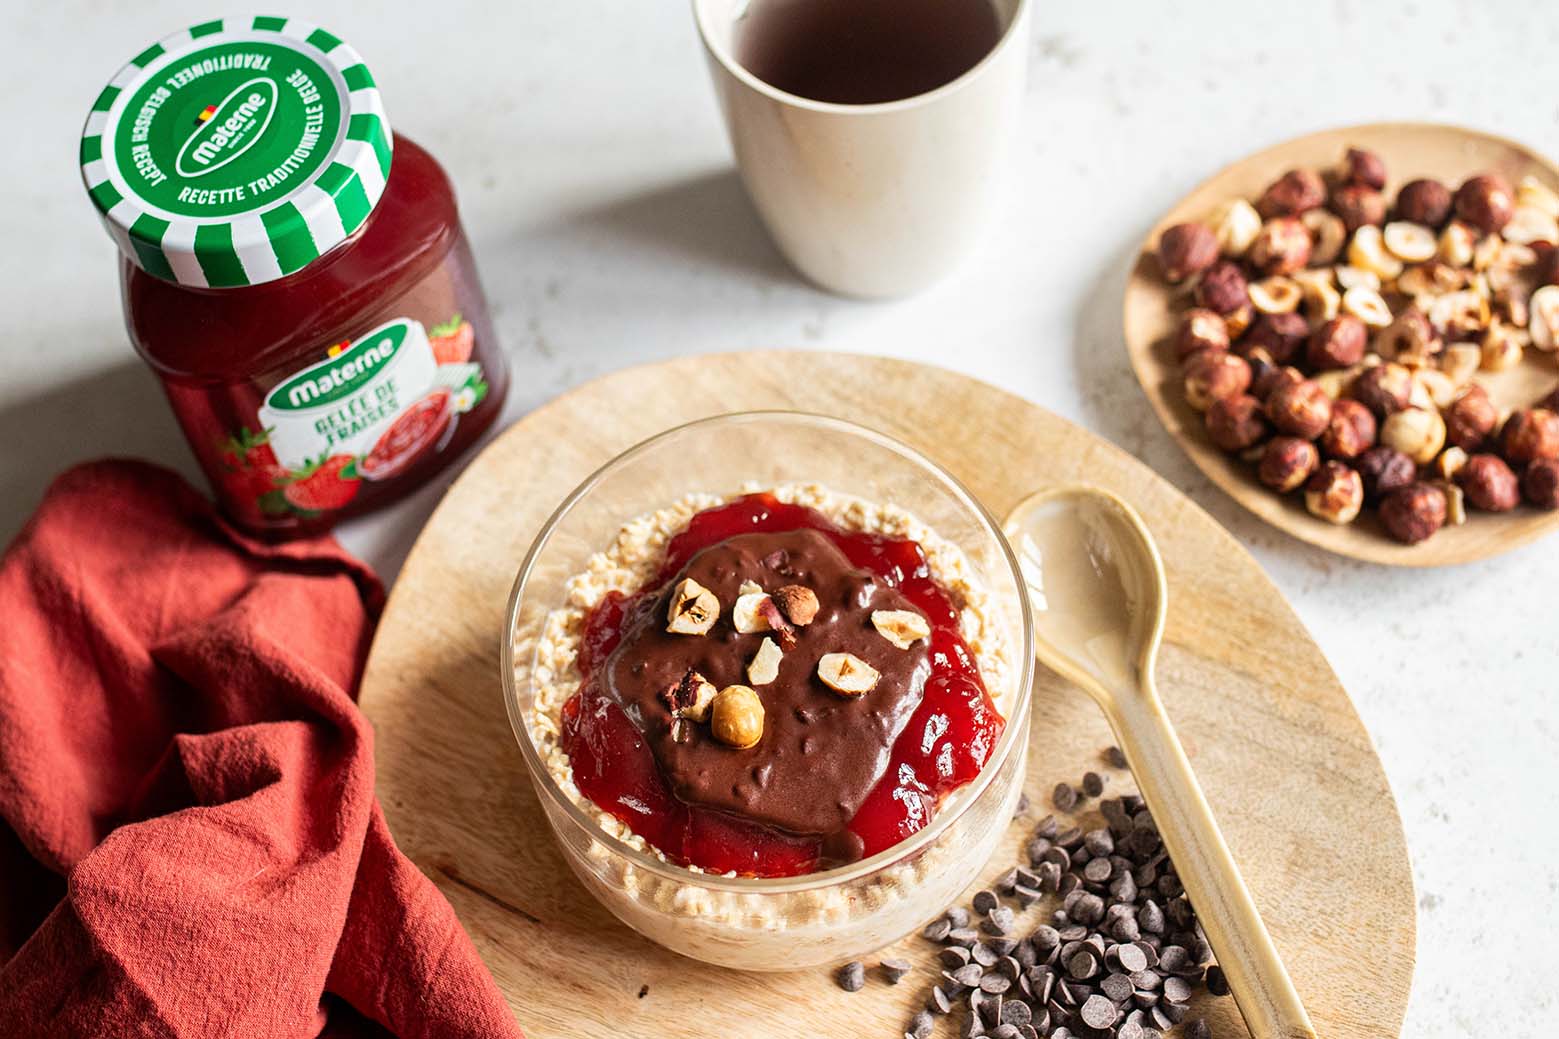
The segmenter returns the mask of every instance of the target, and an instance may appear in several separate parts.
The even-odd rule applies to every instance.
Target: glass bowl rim
[[[798,410],[770,409],[726,413],[697,419],[671,427],[634,444],[596,469],[561,501],[536,535],[517,573],[509,596],[499,656],[506,713],[538,795],[552,801],[577,828],[624,860],[665,880],[736,894],[776,894],[801,892],[849,883],[911,857],[932,844],[981,799],[1020,740],[1027,742],[1035,662],[1034,637],[1026,589],[1019,563],[998,522],[961,481],[932,459],[897,439],[851,421]],[[707,427],[768,420],[814,426],[868,440],[920,466],[944,484],[998,545],[1017,593],[1022,633],[1021,655],[1015,663],[1016,695],[1000,740],[975,779],[958,790],[959,802],[954,811],[938,813],[931,823],[908,838],[855,863],[792,877],[748,877],[695,871],[635,849],[607,832],[563,791],[540,757],[520,707],[515,673],[514,634],[521,598],[531,573],[559,524],[606,476],[668,439]]]

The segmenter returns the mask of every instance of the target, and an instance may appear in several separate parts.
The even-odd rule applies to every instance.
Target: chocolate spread
[[[734,814],[799,835],[818,835],[843,858],[851,858],[846,828],[887,767],[893,743],[921,701],[931,667],[925,639],[901,650],[877,633],[870,619],[874,610],[914,610],[905,597],[850,561],[827,536],[813,529],[737,535],[697,552],[656,596],[646,596],[634,614],[624,619],[621,639],[601,670],[605,694],[618,702],[646,739],[667,782],[681,800]],[[791,583],[809,587],[821,606],[812,623],[795,629],[796,644],[785,651],[776,681],[755,688],[765,708],[764,734],[757,746],[739,751],[715,741],[707,726],[675,720],[661,694],[693,668],[717,687],[747,684],[746,666],[769,633],[740,634],[732,627],[731,611],[743,581],[754,581],[769,593]],[[688,576],[717,595],[723,612],[714,628],[704,636],[670,634],[665,629],[670,589]],[[847,697],[829,688],[816,676],[819,657],[836,652],[852,653],[881,672],[875,687],[863,695]]]

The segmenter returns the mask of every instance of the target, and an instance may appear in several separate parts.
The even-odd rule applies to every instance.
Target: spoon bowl
[[[1259,1039],[1314,1039],[1315,1032],[1219,829],[1155,689],[1154,670],[1169,604],[1163,562],[1145,522],[1129,504],[1107,491],[1086,485],[1043,490],[1018,503],[1003,526],[1028,586],[1036,652],[1040,662],[1089,693],[1105,713],[1251,1034]]]

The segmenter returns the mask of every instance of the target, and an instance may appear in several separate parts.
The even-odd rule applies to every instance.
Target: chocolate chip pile
[[[1388,206],[1386,166],[1374,153],[1351,148],[1335,170],[1291,169],[1253,202],[1231,198],[1203,221],[1178,224],[1163,232],[1157,245],[1163,274],[1189,304],[1169,345],[1181,366],[1186,402],[1202,415],[1213,444],[1250,464],[1258,481],[1279,495],[1302,494],[1309,513],[1332,524],[1351,524],[1372,504],[1384,533],[1405,544],[1421,543],[1447,524],[1464,523],[1468,510],[1507,513],[1525,502],[1543,510],[1559,509],[1559,390],[1511,413],[1501,411],[1476,376],[1512,369],[1529,353],[1559,354],[1559,191],[1530,176],[1513,186],[1499,173],[1474,174],[1455,188],[1428,177],[1407,181]]]
[[[1026,863],[1007,871],[993,889],[978,891],[969,907],[955,906],[926,926],[921,936],[939,945],[940,979],[931,988],[926,1006],[909,1022],[905,1039],[929,1039],[938,1016],[956,1015],[962,1036],[1001,1039],[1156,1039],[1186,1018],[1190,998],[1198,985],[1217,996],[1229,992],[1219,967],[1209,964],[1212,954],[1141,797],[1127,795],[1098,801],[1101,827],[1063,826],[1053,814],[1043,818],[1024,847]],[[1084,799],[1102,795],[1106,777],[1089,771],[1079,788],[1062,782],[1051,796],[1058,811],[1072,815]],[[1023,935],[1018,914],[1057,898],[1049,920]],[[836,980],[849,992],[865,985],[865,966],[858,962],[841,967]],[[897,984],[907,971],[903,960],[883,960],[879,966],[887,982]],[[1189,1022],[1185,1034],[1202,1039],[1211,1033],[1201,1018]],[[1104,755],[1114,768],[1125,766],[1118,749],[1111,747]]]

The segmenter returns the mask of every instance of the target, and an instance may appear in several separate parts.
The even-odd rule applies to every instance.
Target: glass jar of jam
[[[134,347],[158,376],[179,423],[228,516],[251,533],[281,537],[312,532],[401,496],[452,461],[494,421],[507,388],[507,374],[448,177],[428,153],[404,137],[393,139],[375,81],[355,49],[323,29],[294,19],[256,17],[210,21],[161,40],[135,57],[96,99],[82,135],[81,166],[88,191],[121,251],[124,313]]]

